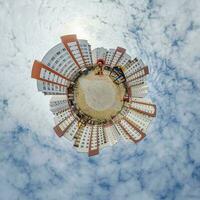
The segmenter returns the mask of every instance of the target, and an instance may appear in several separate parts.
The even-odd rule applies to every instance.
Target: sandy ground
[[[80,108],[83,112],[92,117],[95,119],[103,120],[105,119],[107,120],[111,118],[111,116],[115,116],[121,109],[123,105],[123,101],[121,101],[123,98],[125,91],[125,89],[123,85],[118,85],[114,84],[112,80],[109,77],[109,72],[105,70],[103,76],[95,75],[95,71],[90,71],[87,75],[83,75],[78,79],[75,92],[75,100],[78,108]]]

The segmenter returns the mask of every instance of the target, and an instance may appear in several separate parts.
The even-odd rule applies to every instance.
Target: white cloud
[[[0,58],[1,74],[0,72],[1,87],[0,94],[1,102],[0,165],[0,195],[2,200],[29,199],[104,199],[129,199],[133,200],[142,199],[147,200],[164,198],[169,199],[200,199],[198,167],[200,163],[199,154],[199,74],[199,50],[200,4],[198,0],[186,1],[114,1],[82,1],[78,0],[72,1],[63,0],[59,1],[46,0],[22,1],[6,1],[0,2],[1,11],[0,18],[1,27],[0,32],[1,39]],[[63,34],[68,34],[73,32],[88,40],[92,47],[103,46],[107,48],[113,48],[120,46],[127,48],[129,55],[141,57],[151,69],[151,76],[149,77],[150,95],[157,105],[158,115],[149,130],[147,138],[139,144],[120,144],[102,151],[98,157],[90,158],[82,154],[78,154],[67,140],[56,137],[52,129],[54,119],[49,110],[49,97],[37,92],[35,80],[30,79],[33,59],[41,59],[48,49],[60,41],[59,37]]]

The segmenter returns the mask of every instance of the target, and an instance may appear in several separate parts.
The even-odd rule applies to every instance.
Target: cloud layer
[[[71,199],[84,200],[92,199],[99,200],[123,200],[136,200],[140,199],[149,200],[161,199],[200,200],[200,147],[199,143],[200,119],[200,59],[199,55],[200,49],[200,4],[198,0],[184,1],[174,0],[143,1],[98,0],[72,1],[64,0],[56,1],[50,0],[14,1],[0,1],[1,12],[0,17],[1,28],[0,33],[1,38],[0,59],[1,74],[0,107],[1,116],[0,121],[1,128],[0,139],[0,200],[24,200],[28,199],[39,200]],[[120,144],[110,148],[104,149],[100,155],[90,158],[82,154],[78,154],[67,140],[57,138],[52,129],[53,117],[49,110],[49,97],[37,92],[36,81],[30,79],[32,63],[34,59],[40,60],[47,51],[58,42],[61,35],[75,33],[80,38],[87,39],[93,48],[98,47],[113,48],[120,46],[126,48],[129,54],[140,58],[150,67],[149,86],[149,95],[158,108],[158,113],[149,130],[149,134],[145,140],[136,145],[132,144]]]

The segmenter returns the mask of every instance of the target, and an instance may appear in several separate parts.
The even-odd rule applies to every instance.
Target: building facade
[[[146,80],[149,73],[148,67],[140,60],[136,58],[132,59],[130,55],[127,54],[126,49],[120,47],[108,50],[102,47],[91,50],[91,47],[87,40],[77,39],[76,35],[66,35],[61,37],[61,42],[49,50],[45,55],[41,61],[34,60],[32,71],[32,78],[37,79],[37,89],[47,95],[52,95],[50,102],[50,109],[54,116],[55,125],[54,128],[55,133],[60,137],[65,137],[72,142],[75,149],[80,152],[88,153],[89,156],[93,156],[98,154],[102,148],[114,145],[121,139],[128,142],[138,143],[140,141],[146,136],[148,127],[153,118],[156,116],[156,107],[151,100],[144,98],[148,91],[148,88]],[[73,92],[77,78],[89,70],[94,69],[98,59],[102,59],[105,61],[105,65],[111,72],[115,68],[121,70],[120,76],[123,74],[123,83],[119,81],[119,84],[124,84],[126,91],[123,99],[124,103],[120,113],[104,123],[98,123],[89,116],[84,115],[78,108],[74,99],[74,94]],[[113,77],[117,80],[121,78],[118,73]]]

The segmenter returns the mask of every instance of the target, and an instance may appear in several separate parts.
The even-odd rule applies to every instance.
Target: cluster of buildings
[[[55,123],[54,132],[60,137],[65,137],[73,142],[74,147],[81,152],[86,152],[90,156],[96,155],[104,147],[116,144],[119,139],[136,143],[143,139],[146,135],[147,129],[151,121],[156,115],[156,106],[148,99],[142,98],[147,94],[148,86],[147,88],[146,78],[149,73],[148,67],[140,60],[136,58],[133,59],[127,54],[125,49],[120,47],[108,50],[102,47],[91,50],[90,44],[85,40],[77,39],[76,35],[66,35],[61,37],[61,42],[48,51],[41,61],[34,61],[32,71],[32,78],[37,79],[37,89],[47,95],[52,95],[50,102],[50,109],[54,116]],[[99,59],[103,59],[105,62],[105,69],[110,70],[110,78],[117,84],[124,84],[126,91],[123,99],[124,103],[120,113],[114,117],[102,123],[97,123],[96,121],[77,110],[74,100],[74,87],[77,80],[81,75],[86,73],[96,67],[96,64]]]

